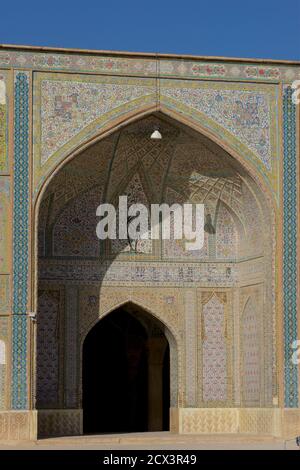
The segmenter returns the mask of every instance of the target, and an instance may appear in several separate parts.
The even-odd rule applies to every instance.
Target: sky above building
[[[2,2],[1,7],[0,43],[73,48],[185,54],[258,58],[300,60],[300,0],[252,0],[247,2],[239,0],[146,0],[53,0],[49,1],[21,0]]]

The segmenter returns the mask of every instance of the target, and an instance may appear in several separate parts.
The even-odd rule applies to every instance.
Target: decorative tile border
[[[28,183],[29,181],[29,160],[28,156],[29,144],[29,118],[28,114],[29,100],[29,74],[21,71],[15,74],[15,112],[14,135],[14,187],[13,244],[14,248],[13,259],[13,280],[14,284],[13,303],[13,313],[20,313],[25,314],[27,311],[27,288],[28,266],[28,235],[29,213],[28,215],[29,191]]]
[[[16,72],[14,82],[14,97],[15,101],[14,118],[14,202],[13,225],[13,317],[12,362],[12,409],[25,409],[27,405],[27,369],[26,365],[27,353],[27,321],[28,273],[28,241],[29,219],[29,72]]]
[[[214,284],[221,287],[230,287],[237,283],[237,269],[230,263],[204,263],[200,265],[197,263],[189,263],[166,261],[168,262],[119,262],[115,260],[111,265],[111,261],[98,261],[86,260],[78,262],[78,260],[48,259],[41,259],[39,265],[39,277],[43,280],[54,281],[70,279],[75,283],[84,281],[86,283],[94,283],[101,282],[101,285],[134,285],[153,286],[166,285],[182,287],[201,284],[202,286],[211,285],[211,279],[214,278]],[[231,268],[230,274],[227,273],[227,267]]]
[[[203,58],[175,57],[164,57],[158,56],[159,66],[155,57],[141,54],[140,58],[131,54],[127,56],[109,55],[99,52],[92,54],[75,51],[74,52],[34,51],[4,49],[0,51],[0,67],[11,68],[27,68],[35,70],[70,71],[75,72],[92,73],[144,76],[148,77],[157,75],[158,70],[161,77],[187,78],[194,79],[204,78],[251,81],[252,80],[265,82],[278,81],[291,82],[300,77],[300,66],[289,64],[279,64],[235,61],[231,59],[225,60]]]
[[[297,366],[292,363],[291,356],[292,354],[291,343],[298,338],[297,331],[297,217],[298,213],[297,194],[297,162],[296,139],[296,107],[292,102],[292,91],[291,87],[285,87],[283,97],[283,130],[284,144],[283,179],[284,183],[283,196],[284,225],[283,270],[284,310],[284,352],[285,406],[291,408],[298,407],[298,379]]]

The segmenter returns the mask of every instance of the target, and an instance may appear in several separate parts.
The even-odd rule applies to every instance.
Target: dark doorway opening
[[[83,347],[83,433],[112,433],[156,431],[169,430],[170,384],[170,363],[169,346],[159,322],[146,312],[138,308],[128,305],[112,312],[94,326],[85,339]],[[153,384],[153,377],[157,377],[157,383]],[[156,359],[160,353],[161,361]]]

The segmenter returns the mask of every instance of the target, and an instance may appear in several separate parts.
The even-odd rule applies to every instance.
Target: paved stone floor
[[[158,433],[143,433],[100,435],[92,435],[51,438],[28,442],[0,442],[0,450],[26,449],[35,450],[57,450],[62,449],[69,450],[97,450],[138,450],[142,449],[151,450],[157,449],[162,450],[166,449],[175,450],[187,450],[191,449],[200,450],[285,450],[297,450],[295,440],[286,441],[268,436],[260,436],[240,434],[226,435],[221,434],[215,435],[182,435],[172,434],[168,432],[160,432]]]

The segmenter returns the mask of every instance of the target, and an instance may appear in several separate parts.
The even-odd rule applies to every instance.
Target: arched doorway
[[[82,385],[83,411],[83,433],[103,433],[160,431],[169,429],[170,384],[169,373],[169,347],[168,342],[158,321],[149,314],[133,305],[128,304],[113,311],[95,325],[87,335],[83,344]]]

